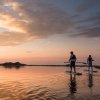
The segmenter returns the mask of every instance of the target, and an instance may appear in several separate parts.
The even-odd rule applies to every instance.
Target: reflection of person
[[[71,54],[70,57],[69,61],[70,63],[70,69],[72,73],[72,68],[74,68],[74,72],[76,72],[76,65],[75,67],[76,58],[75,54],[73,52],[72,50],[70,53]]]
[[[92,62],[94,61],[91,55],[90,54],[88,58],[87,59],[88,68],[89,72],[91,68],[92,72],[93,70]]]
[[[75,74],[73,77],[71,73],[70,76],[70,83],[69,84],[70,88],[69,86],[70,90],[70,94],[73,95],[75,92],[76,94],[77,89],[76,76]]]
[[[94,73],[90,74],[89,75],[88,81],[89,79],[88,87],[90,87],[90,89],[93,85],[93,74]]]
[[[90,94],[92,95],[92,91],[93,83],[93,71],[91,74],[89,71],[88,82],[88,86],[90,90]]]

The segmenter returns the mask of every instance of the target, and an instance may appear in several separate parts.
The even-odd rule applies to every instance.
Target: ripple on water
[[[60,100],[60,95],[62,95],[58,92],[59,93],[54,93],[56,92],[49,89],[46,87],[39,86],[29,87],[24,85],[24,83],[18,82],[15,81],[15,82],[0,83],[0,100]]]

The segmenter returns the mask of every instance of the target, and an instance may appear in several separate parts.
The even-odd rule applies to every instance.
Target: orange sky
[[[93,6],[88,6],[84,9],[84,5],[86,5],[86,1],[82,2],[78,0],[74,3],[70,0],[67,1],[63,0],[54,0],[56,1],[51,0],[47,2],[46,0],[36,1],[38,0],[24,0],[24,3],[20,0],[11,0],[5,1],[7,0],[2,0],[2,2],[0,2],[0,62],[13,61],[18,61],[29,64],[64,64],[63,62],[69,59],[69,53],[70,51],[74,51],[77,57],[78,61],[86,61],[88,55],[91,54],[95,60],[95,64],[100,64],[99,60],[100,58],[100,48],[99,44],[100,42],[100,26],[98,22],[100,21],[98,17],[99,16],[97,12],[100,10],[99,3],[94,3],[94,1],[88,1],[87,4],[91,4]],[[95,7],[99,7],[96,10]]]
[[[93,56],[93,58],[97,60],[94,62],[99,64],[98,58],[99,60],[99,51],[96,50],[100,49],[95,47],[95,46],[96,45],[91,42],[93,44],[88,47],[89,44],[88,43],[86,44],[84,43],[88,40],[86,39],[80,40],[80,43],[79,40],[73,38],[73,42],[72,40],[71,43],[69,38],[67,39],[63,37],[61,37],[61,35],[55,39],[56,34],[55,36],[53,36],[47,39],[41,39],[43,40],[39,39],[34,41],[28,42],[24,44],[15,46],[1,46],[0,49],[0,62],[11,61],[18,61],[29,64],[64,64],[63,62],[67,60],[68,61],[70,54],[68,53],[72,50],[74,51],[77,57],[77,60],[80,61],[86,61],[88,54],[94,55]],[[74,39],[77,42],[75,43],[74,44]]]

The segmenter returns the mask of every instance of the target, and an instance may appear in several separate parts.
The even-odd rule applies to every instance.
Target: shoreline
[[[26,64],[18,62],[4,62],[6,63],[1,63],[0,66],[12,67],[16,66],[14,67],[18,66],[20,67],[23,66],[45,66],[58,67],[69,67],[71,65],[69,64]],[[76,64],[76,67],[88,67],[87,64]],[[100,68],[100,65],[93,65],[93,67],[98,68]]]
[[[63,66],[64,67],[71,67],[68,65],[36,65],[38,64],[34,65],[27,64],[23,65],[6,65],[0,64],[0,66],[55,66],[58,67],[56,66],[61,67]],[[76,65],[76,67],[87,67],[87,65]],[[100,68],[100,65],[93,65],[93,67]]]

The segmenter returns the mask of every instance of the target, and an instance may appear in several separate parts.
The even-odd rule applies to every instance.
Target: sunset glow
[[[64,64],[64,60],[65,61],[69,59],[69,53],[70,51],[74,51],[77,57],[78,61],[86,61],[88,55],[91,54],[93,57],[95,61],[94,63],[98,65],[99,64],[100,64],[99,58],[100,60],[100,45],[99,47],[100,39],[100,2],[97,0],[87,0],[89,1],[76,0],[74,3],[73,0],[49,0],[51,1],[43,0],[38,0],[40,1],[34,0],[4,0],[0,1],[0,63],[8,61],[14,61],[14,62],[18,61],[29,64]]]

